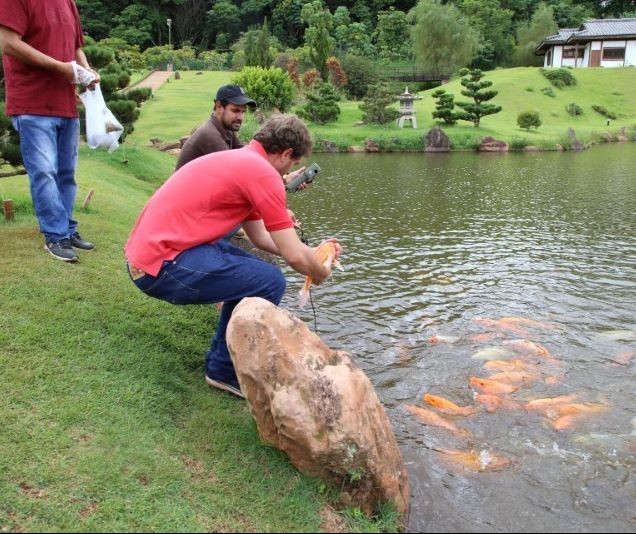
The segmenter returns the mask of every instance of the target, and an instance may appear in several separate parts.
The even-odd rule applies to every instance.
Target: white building
[[[601,19],[587,20],[578,28],[560,29],[558,34],[546,37],[535,49],[535,54],[544,56],[544,67],[617,67],[636,66],[636,18],[624,18],[622,19]]]

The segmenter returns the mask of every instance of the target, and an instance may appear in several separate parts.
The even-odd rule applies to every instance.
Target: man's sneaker
[[[241,390],[237,379],[226,380],[222,381],[218,379],[212,378],[207,375],[206,374],[205,379],[207,384],[211,386],[222,390],[227,391],[239,397],[244,399],[245,397]]]
[[[95,245],[93,243],[83,240],[78,232],[71,235],[70,242],[72,246],[79,249],[84,250],[90,251],[95,249]]]
[[[71,245],[71,240],[67,238],[59,241],[53,241],[45,243],[44,249],[57,259],[68,262],[77,262],[79,258],[74,251]]]

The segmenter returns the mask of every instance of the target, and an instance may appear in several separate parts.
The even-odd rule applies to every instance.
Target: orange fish
[[[636,350],[632,351],[622,352],[618,354],[617,354],[615,358],[612,360],[617,364],[624,365],[628,365],[633,357],[636,356]]]
[[[514,410],[522,408],[520,404],[511,400],[500,397],[495,395],[481,394],[475,394],[475,400],[484,406],[488,412],[493,412],[499,409],[510,410]]]
[[[528,373],[517,371],[505,371],[490,376],[489,379],[508,384],[521,387],[526,386],[537,380],[539,376]]]
[[[472,407],[461,407],[455,404],[451,401],[439,396],[433,395],[428,393],[424,395],[424,401],[444,413],[451,415],[467,416],[475,413],[476,409]]]
[[[538,369],[536,365],[524,361],[520,359],[512,359],[510,360],[492,360],[485,363],[484,368],[491,371],[508,372],[527,372],[532,373],[537,372]]]
[[[488,332],[486,333],[476,334],[470,337],[470,341],[477,343],[486,342],[491,340],[495,338],[501,337],[502,334],[495,332]]]
[[[319,262],[327,268],[331,269],[332,264],[336,266],[340,271],[344,270],[339,262],[336,258],[336,244],[331,241],[324,241],[316,249],[315,254]],[[304,285],[299,294],[299,307],[303,308],[306,304],[309,298],[309,290],[312,284],[312,279],[310,276],[306,276]]]
[[[551,355],[549,351],[543,346],[537,343],[523,339],[518,339],[514,340],[504,340],[502,344],[510,346],[515,350],[533,355],[544,357],[550,357]]]
[[[526,410],[533,411],[544,412],[560,404],[564,404],[572,402],[578,398],[578,394],[571,394],[548,398],[543,398],[532,400],[525,404]]]
[[[475,472],[490,471],[502,469],[511,465],[511,461],[507,458],[495,455],[484,449],[479,452],[473,450],[469,451],[464,451],[453,449],[434,449],[445,455],[456,464],[465,469]]]
[[[471,434],[468,430],[460,428],[452,422],[445,419],[433,411],[413,405],[406,405],[405,407],[409,413],[417,418],[421,422],[427,425],[441,427],[455,434],[466,437],[469,437]]]
[[[608,409],[607,405],[590,403],[574,403],[555,407],[554,414],[549,411],[546,415],[552,419],[550,423],[553,428],[558,431],[572,428],[577,422],[584,420],[591,415],[601,413]]]
[[[497,381],[479,377],[470,377],[470,383],[474,388],[478,389],[484,393],[491,395],[501,395],[511,393],[519,389],[518,387],[510,384],[505,384]]]

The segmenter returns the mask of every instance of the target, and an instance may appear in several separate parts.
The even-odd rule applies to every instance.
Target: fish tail
[[[304,287],[299,291],[299,307],[302,308],[306,305],[309,299],[309,290]]]

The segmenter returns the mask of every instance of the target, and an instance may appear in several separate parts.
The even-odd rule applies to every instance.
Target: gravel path
[[[129,90],[135,88],[139,88],[148,87],[152,89],[153,93],[167,80],[174,75],[174,71],[155,71],[146,78],[134,85],[126,89]]]

